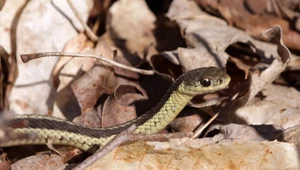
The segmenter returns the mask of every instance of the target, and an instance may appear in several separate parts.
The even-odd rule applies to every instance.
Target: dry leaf
[[[282,136],[283,139],[282,140],[286,142],[292,143],[298,146],[300,145],[300,127],[298,124],[297,126],[286,129],[282,134],[283,138]]]
[[[96,103],[99,98],[105,96],[105,94],[112,94],[118,84],[123,83],[129,83],[135,80],[138,76],[136,73],[128,71],[115,67],[104,65],[101,61],[97,61],[93,67],[89,69],[86,73],[72,83],[72,89],[79,103],[81,110],[81,114],[84,118],[86,112],[90,110],[94,107]],[[126,65],[130,65],[123,55],[115,55],[114,48],[106,43],[105,39],[100,39],[97,44],[93,52],[94,53]]]
[[[150,61],[149,61],[154,70],[158,73],[157,74],[161,75],[165,77],[169,77],[171,80],[175,80],[172,78],[177,77],[179,77],[180,76],[182,71],[180,65],[178,58],[178,55],[176,51],[172,52],[162,52],[162,53],[151,56]]]
[[[11,169],[11,164],[9,160],[6,159],[6,154],[4,153],[3,152],[0,156],[1,160],[0,158],[0,169],[3,170],[11,170],[12,168]]]
[[[19,1],[8,1],[1,12],[6,16],[0,21],[5,23],[6,30],[12,30],[16,29],[15,33],[10,31],[2,32],[4,37],[8,37],[12,33],[11,37],[17,36],[13,39],[2,39],[2,33],[1,36],[1,43],[6,50],[10,53],[16,51],[16,56],[19,56],[19,54],[49,51],[60,51],[68,40],[75,36],[77,33],[73,26],[68,21],[66,17],[59,12],[56,8],[64,11],[71,19],[75,20],[74,15],[66,2],[67,1],[54,1],[54,5],[49,1],[42,2],[40,1],[29,1],[19,18],[15,18],[14,11],[19,10],[19,4],[23,4]],[[57,58],[37,60],[24,64],[18,58],[18,73],[19,73],[9,99],[10,109],[20,114],[29,113],[47,114],[52,111],[53,99],[48,97],[53,95],[53,86],[51,80],[51,72],[56,63]],[[83,18],[87,19],[87,15],[92,3],[90,0],[80,1],[75,5],[81,8],[79,8]],[[9,47],[11,41],[15,43],[15,47]],[[14,24],[11,23],[14,18]],[[16,49],[16,44],[18,48]]]
[[[51,154],[52,155],[44,154],[38,154],[40,155],[31,156],[18,161],[13,164],[12,165],[12,169],[17,170],[35,170],[39,169],[50,170],[57,169],[63,165],[64,164],[62,159],[59,155]]]
[[[79,78],[82,74],[93,66],[96,60],[92,58],[60,58],[55,67],[53,71],[54,83],[57,87],[57,92],[55,96],[55,102],[53,110],[53,116],[63,118],[72,119],[76,116],[80,114],[80,108],[77,100],[71,88],[71,84],[74,80]],[[85,35],[80,34],[68,42],[64,47],[64,51],[69,52],[75,53],[87,51],[85,50],[90,47],[90,43]]]
[[[172,121],[169,125],[172,131],[179,132],[193,132],[200,124],[205,122],[209,119],[207,114],[200,109],[194,108],[188,108],[190,107],[186,108],[181,112],[179,116],[177,116],[175,120]]]
[[[88,127],[101,127],[101,120],[99,116],[98,111],[94,109],[90,109],[92,110],[86,110],[84,114],[84,115],[79,116],[73,119],[73,122],[76,123],[81,124]]]
[[[277,140],[282,140],[281,138],[283,130],[277,127],[277,128],[272,125],[251,125],[231,124],[227,124],[229,125],[225,125],[220,128],[220,132],[218,135],[214,136],[214,140],[220,140],[220,141],[229,139],[233,140],[244,141],[259,141],[274,140],[279,139]]]
[[[299,100],[298,100],[300,93],[292,88],[288,88],[276,85],[267,85],[262,92],[262,97],[258,96],[244,107],[236,111],[237,115],[241,118],[248,124],[272,124],[283,128],[284,129],[300,124],[299,107]],[[286,101],[282,100],[282,96],[286,96]]]
[[[146,92],[136,85],[132,84],[121,84],[117,86],[113,95],[109,96],[103,105],[103,108],[101,112],[102,123],[102,127],[107,127],[116,125],[124,123],[133,119],[136,118],[136,110],[134,104],[136,102],[147,99],[147,97]]]
[[[209,170],[218,169],[230,170],[228,169],[288,169],[295,170],[300,168],[298,156],[299,148],[292,144],[277,142],[239,142],[233,143],[211,144],[206,145],[196,148],[192,148],[181,145],[175,145],[170,143],[155,142],[151,143],[136,143],[120,147],[93,164],[87,169],[91,170],[104,169],[110,170],[127,169],[201,169]]]
[[[106,28],[109,35],[115,46],[119,48],[121,53],[125,53],[122,55],[126,56],[131,65],[138,65],[143,62],[144,58],[151,55],[152,52],[148,50],[152,46],[156,44],[154,35],[152,33],[155,27],[154,23],[155,21],[155,17],[153,13],[149,10],[145,1],[135,0],[120,0],[113,4],[109,10],[106,18],[107,22]]]
[[[81,77],[72,83],[72,89],[79,103],[81,109],[83,113],[87,110],[93,107],[96,103],[98,98],[102,95],[106,93],[108,94],[112,92],[117,84],[117,82],[116,78],[111,70],[107,68],[105,68],[100,65],[101,66],[95,66],[93,67]]]
[[[286,87],[274,84],[271,84],[267,86],[262,90],[262,95],[265,96],[263,101],[267,101],[275,103],[281,105],[282,107],[286,106],[287,107],[293,108],[297,108],[300,106],[300,102],[299,100],[300,96],[300,92],[296,89],[292,87]],[[282,98],[284,95],[284,100],[282,100]]]
[[[216,66],[221,68],[225,68],[225,65],[228,58],[228,54],[224,51],[229,44],[228,38],[225,40],[225,36],[230,38],[231,32],[227,31],[224,33],[223,29],[229,30],[226,27],[226,23],[213,17],[207,15],[202,12],[193,1],[174,1],[171,5],[167,15],[170,19],[174,20],[178,23],[182,33],[185,39],[189,46],[193,47],[192,49],[178,48],[178,60],[184,71],[187,71],[195,68],[209,66]],[[209,22],[213,24],[200,24],[202,23],[206,23]],[[189,14],[182,11],[187,11],[188,8]],[[207,33],[208,29],[211,32]],[[219,38],[223,36],[224,38]]]
[[[234,25],[247,31],[251,35],[258,38],[260,37],[261,32],[275,25],[280,25],[284,31],[283,34],[284,34],[283,38],[285,43],[289,48],[299,50],[299,34],[289,25],[293,25],[290,23],[296,21],[295,27],[299,28],[299,22],[297,18],[300,15],[296,9],[292,14],[284,4],[291,6],[295,2],[288,1],[284,3],[280,1],[266,0],[262,1],[256,0],[251,0],[251,2],[246,0],[241,1],[239,0],[225,0],[217,1],[213,0],[206,1],[208,0],[200,1],[198,0],[199,5],[207,11],[214,14],[224,18],[230,25]],[[272,10],[266,6],[271,6],[276,9],[277,16],[283,14],[288,17],[284,18],[293,18],[290,22],[284,19],[274,16],[270,15]],[[265,12],[262,14],[258,12],[257,14],[253,11],[261,11]],[[254,8],[259,5],[259,9]],[[255,7],[252,5],[256,3]]]

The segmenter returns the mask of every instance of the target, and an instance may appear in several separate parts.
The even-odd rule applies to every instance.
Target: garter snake
[[[165,128],[179,113],[194,96],[206,93],[209,93],[221,90],[227,87],[230,81],[230,76],[218,68],[212,67],[205,68],[200,68],[189,71],[181,76],[175,81],[161,100],[157,105],[141,116],[135,119],[120,125],[104,128],[92,128],[73,123],[65,120],[47,116],[37,115],[19,115],[5,122],[4,124],[6,128],[10,129],[21,136],[24,135],[33,134],[33,137],[29,138],[27,137],[12,139],[8,141],[0,143],[0,147],[7,147],[19,145],[45,144],[50,141],[52,144],[61,145],[67,145],[76,147],[82,150],[87,150],[95,145],[104,146],[114,135],[119,133],[134,123],[136,124],[137,128],[133,133],[150,134],[156,133]]]

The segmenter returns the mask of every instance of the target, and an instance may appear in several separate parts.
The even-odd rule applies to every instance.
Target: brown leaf
[[[17,170],[33,170],[40,169],[49,170],[58,169],[58,168],[63,166],[63,164],[64,164],[62,159],[59,155],[53,154],[50,155],[46,154],[38,154],[40,155],[31,156],[20,160],[12,164],[12,169]]]
[[[55,104],[53,110],[53,116],[60,117],[65,117],[70,120],[81,113],[79,104],[71,88],[71,84],[77,79],[79,78],[88,70],[93,66],[96,60],[92,58],[71,58],[63,57],[58,59],[59,60],[54,69],[52,74],[54,78],[54,86],[58,86],[57,91],[55,98]],[[65,51],[74,53],[83,52],[91,46],[90,41],[87,41],[87,36],[80,34],[71,40],[65,45],[64,49]]]
[[[269,14],[271,10],[270,8],[268,13],[261,14],[258,12],[267,11],[268,3],[272,4],[273,10],[272,11],[276,10],[277,15],[284,16],[288,16],[285,18],[294,18],[291,20],[295,20],[296,16],[299,17],[300,13],[293,12],[284,6],[281,1],[254,1],[249,4],[249,1],[231,0],[224,0],[220,1],[211,1],[213,2],[205,1],[206,2],[197,1],[201,6],[209,12],[213,13],[222,17],[231,25],[236,25],[236,26],[245,30],[251,35],[259,39],[261,32],[275,25],[280,25],[284,31],[283,34],[283,40],[287,47],[294,49],[299,50],[299,34],[291,28],[289,21],[283,19]],[[257,10],[258,14],[255,13],[256,10],[252,10],[254,7],[254,3],[260,8]],[[290,5],[294,3],[289,2],[284,3]],[[297,26],[297,23],[294,24]]]
[[[75,73],[79,70],[74,69],[75,68],[86,70],[90,68],[94,62],[91,62],[95,60],[96,59],[86,59],[83,63],[82,59],[78,59],[82,63],[77,63],[78,65],[71,66],[74,70],[73,70],[65,68],[63,67],[71,60],[78,60],[76,59],[78,58],[64,57],[60,57],[54,69],[53,70],[52,75],[54,76],[53,80],[55,85],[58,86],[58,84],[61,86],[65,83],[67,76],[63,78],[63,74],[77,74]],[[88,41],[86,36],[85,35],[81,33],[66,43],[64,47],[63,52],[78,53],[83,51],[88,48],[92,47],[91,41]],[[58,81],[59,77],[57,76],[61,76],[60,78],[60,82]]]
[[[264,4],[261,6],[265,8],[265,13],[271,14],[282,18],[287,19],[292,23],[296,21],[295,19],[300,15],[298,12],[298,8],[299,2],[291,0],[284,1],[274,0],[276,1],[270,0],[269,0]]]
[[[101,127],[101,121],[97,111],[94,109],[90,109],[92,110],[86,110],[85,113],[73,119],[73,122],[76,123],[84,125],[88,127]]]
[[[133,81],[138,78],[137,73],[111,66],[108,66],[97,60],[96,64],[81,77],[72,83],[72,89],[78,101],[83,115],[94,107],[99,97],[105,94],[112,94],[118,84],[123,83],[127,83]],[[93,53],[103,56],[107,58],[126,65],[130,65],[123,55],[115,55],[115,48],[111,46],[103,38],[98,41]]]
[[[208,120],[208,115],[203,112],[202,110],[195,108],[185,108],[180,114],[180,115],[175,118],[169,125],[172,131],[179,132],[192,132],[202,123]]]
[[[135,66],[140,64],[146,57],[151,55],[152,51],[148,48],[156,44],[154,34],[153,36],[153,31],[155,27],[154,23],[156,19],[154,15],[148,8],[146,2],[138,0],[122,0],[114,3],[110,8],[108,12],[106,20],[107,22],[106,29],[107,27],[107,32],[113,41],[115,46],[119,48],[130,63]],[[152,52],[156,53],[155,50]]]
[[[63,116],[69,118],[67,119],[71,119],[80,114],[80,107],[75,95],[71,88],[71,84],[77,79],[81,77],[85,70],[87,70],[95,61],[94,59],[89,59],[75,58],[71,60],[70,60],[59,73],[59,84],[55,98],[55,105],[53,110],[54,112],[54,116],[58,116],[59,117]]]
[[[277,52],[281,58],[281,59],[283,63],[284,64],[288,62],[290,58],[291,53],[290,52],[283,42],[282,39],[282,30],[280,26],[278,25],[276,25],[271,28],[264,31],[261,35],[261,39],[275,43],[277,46]]]
[[[11,162],[10,161],[6,159],[6,153],[5,155],[4,153],[0,155],[0,159],[1,157],[0,162],[0,169],[3,170],[11,170],[12,169],[11,164]]]
[[[93,169],[99,168],[111,170],[126,169],[149,169],[149,167],[156,169],[199,169],[199,166],[208,170],[219,169],[229,170],[232,169],[292,169],[294,170],[299,169],[298,156],[299,148],[294,145],[280,142],[242,142],[214,144],[198,145],[198,148],[192,148],[182,145],[175,145],[171,143],[156,142],[140,143],[142,142],[120,147],[96,162],[88,168]]]
[[[78,24],[78,20],[75,19],[70,8],[66,3],[62,3],[59,1],[54,1],[58,4],[52,4],[51,1],[44,2],[22,1],[7,1],[1,12],[3,18],[1,20],[1,43],[8,53],[13,52],[17,57],[18,61],[17,65],[19,74],[12,90],[10,97],[10,109],[19,114],[30,113],[48,114],[52,112],[54,101],[55,90],[51,81],[51,75],[58,58],[50,58],[38,60],[35,60],[27,64],[21,62],[19,55],[23,53],[31,53],[45,51],[60,51],[68,40],[77,35],[77,31],[73,26],[55,7],[57,7],[65,13],[72,19],[72,23]],[[80,14],[83,14],[83,20],[87,20],[87,14],[89,10],[90,3],[87,1],[81,1],[80,3],[76,3],[76,7],[81,7]],[[28,2],[24,10],[20,10],[20,6],[24,5],[24,2]],[[13,46],[11,48],[11,42],[13,42]],[[29,107],[24,108],[24,104]]]
[[[268,0],[245,0],[245,3],[249,9],[249,10],[255,14],[263,14],[265,12],[266,8],[267,1],[270,1]]]
[[[262,94],[264,97],[265,95],[264,100],[272,102],[274,102],[283,106],[287,106],[292,108],[296,108],[300,106],[300,102],[299,97],[300,99],[300,94],[299,90],[298,90],[293,87],[287,87],[279,85],[273,84],[271,84],[267,86],[262,90]],[[282,100],[282,98],[284,95],[285,100]]]
[[[167,15],[170,19],[174,20],[178,23],[182,33],[187,43],[193,49],[178,48],[178,60],[184,71],[187,71],[199,67],[216,66],[224,69],[228,56],[222,49],[225,49],[229,44],[234,42],[234,40],[229,38],[231,34],[223,21],[215,19],[203,13],[197,6],[194,1],[174,1],[171,5]],[[187,14],[186,11],[190,11]]]
[[[170,76],[170,78],[179,77],[182,73],[180,64],[178,59],[178,55],[177,52],[165,52],[151,56],[150,61],[151,66],[152,66],[157,73],[161,75]]]
[[[275,126],[282,127],[280,128],[284,129],[300,124],[299,110],[298,105],[299,107],[299,101],[300,93],[293,88],[289,88],[270,84],[272,85],[265,86],[261,94],[256,97],[245,106],[237,110],[236,114],[248,124],[272,124]],[[285,100],[282,99],[284,95]]]
[[[72,90],[77,99],[81,109],[83,115],[87,111],[94,107],[99,97],[104,94],[108,94],[112,93],[114,89],[117,84],[117,79],[113,72],[112,67],[103,65],[99,60],[96,64],[91,68],[82,76],[78,79],[72,82]],[[93,51],[96,54],[112,60],[114,56],[114,48],[109,45],[105,42],[100,40]]]
[[[181,35],[180,32],[178,25],[174,21],[170,21],[165,15],[165,11],[167,11],[171,2],[172,1],[160,1],[164,4],[159,12],[155,12],[157,19],[155,32],[154,32],[157,44],[156,47],[157,51],[161,52],[165,52],[176,49],[179,47],[186,47],[186,44]],[[152,7],[149,4],[150,8]]]
[[[276,41],[277,45],[277,50],[278,54],[272,62],[268,67],[269,68],[263,68],[255,70],[253,73],[252,81],[253,81],[251,89],[250,98],[251,99],[267,84],[268,84],[275,80],[275,79],[284,69],[290,57],[290,53],[288,49],[286,48],[282,42],[281,37],[281,28],[277,26],[274,26],[274,27],[270,29],[263,33],[271,32],[276,33],[271,35],[276,36],[278,37],[273,41]],[[266,49],[264,50],[268,50],[270,49]],[[271,39],[271,38],[272,37],[268,38]],[[262,70],[264,71],[259,71]]]
[[[250,99],[249,100],[250,93],[250,89],[252,82],[252,75],[250,74],[247,79],[245,79],[245,75],[242,70],[239,69],[232,66],[231,68],[230,66],[228,72],[231,76],[231,81],[229,85],[229,89],[228,90],[227,89],[225,94],[230,94],[232,98],[225,101],[220,105],[218,106],[212,106],[213,110],[220,110],[220,113],[217,119],[222,121],[227,120],[231,122],[236,122],[243,123],[243,120],[242,120],[234,114],[236,110],[237,110],[245,105]]]
[[[113,71],[100,65],[101,66],[95,66],[88,70],[87,73],[72,83],[72,89],[77,100],[83,113],[91,108],[96,104],[97,100],[101,95],[106,94],[104,93],[109,94],[113,92],[114,88],[117,84],[117,79],[115,76]]]
[[[233,124],[230,124],[223,126],[220,128],[220,132],[217,137],[222,139],[221,140],[233,139],[237,140],[250,141],[259,141],[274,140],[279,139],[282,130],[274,127],[273,125],[254,125],[248,126],[250,125]]]
[[[147,97],[146,92],[139,87],[139,86],[131,84],[120,84],[115,90],[114,95],[111,95],[105,102],[103,106],[103,108],[101,112],[102,123],[102,127],[106,127],[113,126],[119,124],[124,123],[135,118],[136,118],[136,110],[134,105],[133,104],[138,101],[147,99]]]
[[[283,138],[282,140],[286,142],[292,143],[298,146],[300,145],[300,128],[299,124],[295,126],[287,129],[282,133]]]

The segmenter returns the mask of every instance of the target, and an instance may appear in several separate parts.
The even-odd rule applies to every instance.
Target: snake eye
[[[202,86],[207,87],[211,85],[211,82],[209,78],[201,78],[200,82]]]

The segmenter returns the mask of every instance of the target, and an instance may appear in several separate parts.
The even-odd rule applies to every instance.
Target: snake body
[[[5,127],[13,131],[20,137],[3,142],[0,143],[0,147],[7,147],[20,145],[44,144],[49,143],[59,145],[67,145],[76,147],[82,150],[87,150],[95,145],[104,146],[107,142],[111,140],[114,135],[121,132],[132,124],[136,124],[137,128],[133,133],[147,134],[151,134],[159,132],[167,126],[180,112],[194,96],[202,94],[214,92],[226,88],[230,81],[230,76],[218,68],[212,67],[205,68],[200,68],[189,71],[178,78],[172,85],[168,91],[157,105],[141,116],[135,119],[120,125],[104,128],[93,128],[80,125],[61,119],[47,116],[37,115],[19,115],[5,122]]]

